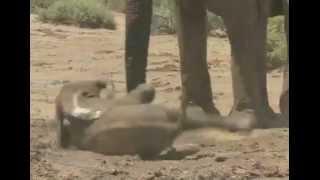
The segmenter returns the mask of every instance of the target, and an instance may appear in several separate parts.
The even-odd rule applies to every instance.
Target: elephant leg
[[[125,66],[126,74],[127,90],[128,92],[136,88],[140,84],[145,82],[146,73],[147,59],[149,43],[150,30],[152,11],[152,0],[127,0],[126,23],[126,29],[125,52]]]
[[[286,120],[289,120],[289,58],[288,59],[288,64],[285,66],[283,76],[283,83],[282,92],[280,98],[279,107],[280,105],[280,110]],[[287,47],[289,51],[289,4],[288,0],[283,0],[283,4],[285,17],[285,31],[286,33]],[[288,57],[289,57],[289,53],[288,52]]]
[[[176,8],[177,16],[177,27],[179,48],[180,52],[182,91],[183,101],[187,101],[187,103],[193,103],[200,106],[205,112],[220,114],[218,110],[215,107],[212,100],[212,93],[210,79],[207,64],[207,17],[205,0],[200,0],[196,1],[192,0],[177,0]]]
[[[256,118],[258,127],[268,127],[269,120],[275,118],[275,114],[269,105],[267,91],[266,69],[265,60],[265,47],[266,39],[267,19],[268,13],[264,10],[265,4],[264,0],[246,0],[231,5],[229,13],[224,14],[223,18],[225,22],[231,45],[233,89],[234,95],[234,105],[230,114],[231,118],[233,114],[240,114],[235,112],[245,112],[249,109],[253,110],[254,116],[252,117]]]

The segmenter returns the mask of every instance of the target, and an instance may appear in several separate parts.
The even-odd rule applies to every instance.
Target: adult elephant
[[[176,0],[177,23],[178,35],[181,63],[181,75],[183,91],[187,102],[198,104],[205,111],[213,114],[220,115],[212,100],[212,90],[206,61],[207,57],[207,15],[206,10],[209,10],[223,18],[231,45],[232,63],[232,72],[234,96],[234,104],[232,110],[229,115],[229,118],[240,118],[246,114],[248,109],[253,110],[255,116],[248,116],[256,119],[258,127],[266,128],[270,126],[271,122],[277,117],[271,108],[268,101],[266,75],[265,51],[267,22],[268,17],[282,14],[286,14],[286,24],[288,23],[288,0],[208,0]],[[125,55],[126,67],[127,89],[129,91],[133,89],[139,84],[145,82],[147,59],[152,11],[152,0],[127,0],[126,28],[126,51]],[[288,35],[288,26],[286,25],[286,31]]]

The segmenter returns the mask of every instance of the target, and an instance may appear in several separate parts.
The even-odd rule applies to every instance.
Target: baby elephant
[[[185,128],[193,128],[206,126],[227,128],[246,129],[251,126],[247,123],[239,125],[213,117],[196,108],[192,107],[188,108],[186,112],[186,119],[181,119],[182,115],[180,108],[170,109],[160,105],[150,104],[153,100],[155,95],[155,91],[153,87],[145,84],[141,84],[127,95],[120,98],[110,99],[103,99],[98,95],[102,88],[95,83],[91,83],[86,82],[88,86],[93,86],[91,89],[80,83],[69,84],[68,87],[72,87],[77,90],[67,96],[61,96],[66,92],[64,87],[59,97],[67,97],[66,100],[59,100],[60,103],[58,107],[71,104],[71,108],[61,108],[69,110],[62,113],[68,119],[69,125],[62,125],[58,131],[60,142],[63,142],[63,147],[68,147],[72,146],[81,149],[109,155],[137,154],[145,159],[149,159],[158,155],[161,151],[170,146],[178,134]],[[56,109],[61,115],[60,109]],[[58,119],[58,123],[63,121]],[[93,92],[88,91],[93,89]]]
[[[107,83],[100,87],[100,81],[87,81],[71,83],[63,87],[57,99],[57,111],[60,128],[58,126],[58,137],[64,148],[72,147],[84,150],[88,150],[108,155],[138,154],[144,159],[149,159],[158,155],[161,151],[170,146],[175,138],[179,133],[180,127],[178,120],[179,114],[175,111],[171,111],[162,106],[151,104],[155,96],[155,89],[148,85],[142,84],[125,96],[113,99],[102,99],[99,95],[103,88],[107,87]],[[63,124],[65,118],[69,124]]]

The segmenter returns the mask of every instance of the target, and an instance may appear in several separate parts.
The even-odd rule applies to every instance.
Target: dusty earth
[[[175,144],[183,144],[195,142],[202,144],[201,151],[196,154],[180,160],[164,160],[144,161],[135,156],[106,156],[90,152],[69,150],[58,150],[55,146],[56,141],[55,134],[52,124],[54,120],[54,99],[61,87],[65,82],[78,80],[104,78],[106,79],[112,77],[116,84],[116,90],[120,93],[125,93],[124,60],[124,15],[115,13],[118,28],[114,31],[102,29],[81,29],[77,27],[59,25],[45,24],[38,21],[35,15],[30,15],[31,27],[30,31],[31,41],[31,80],[30,84],[31,94],[31,138],[30,160],[31,164],[31,179],[36,180],[48,179],[67,180],[76,180],[129,179],[154,180],[159,179],[168,180],[175,179],[179,180],[232,179],[288,179],[289,173],[288,140],[289,128],[279,129],[255,130],[250,133],[243,134],[227,132],[216,129],[202,129],[185,132],[176,140]],[[156,103],[175,105],[179,102],[180,84],[177,38],[171,35],[151,36],[151,45],[149,53],[148,82],[152,83],[157,89]],[[230,65],[230,48],[227,39],[216,38],[210,37],[208,41],[208,62],[213,86],[214,100],[223,114],[227,114],[232,105],[232,95]],[[280,93],[282,80],[281,71],[277,70],[268,74],[268,86],[271,106],[278,112],[278,101]]]

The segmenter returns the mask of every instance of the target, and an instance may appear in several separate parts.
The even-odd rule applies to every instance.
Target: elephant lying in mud
[[[212,90],[206,61],[207,57],[207,15],[206,11],[208,10],[222,17],[226,27],[231,46],[232,62],[232,72],[234,99],[233,107],[228,118],[233,119],[244,118],[248,113],[246,112],[253,112],[252,118],[257,122],[256,127],[261,128],[267,128],[274,127],[274,123],[279,121],[278,117],[271,108],[268,101],[266,71],[266,52],[265,48],[267,23],[268,17],[283,14],[285,15],[287,39],[288,39],[289,0],[200,0],[196,1],[192,0],[176,0],[177,25],[181,64],[182,93],[184,98],[182,104],[188,104],[193,103],[198,105],[206,112],[220,116],[220,112],[215,106],[212,100]],[[125,56],[126,66],[127,90],[130,91],[140,84],[145,82],[150,30],[152,11],[152,0],[127,0],[126,29],[126,52]],[[289,99],[281,97],[284,102],[289,102]],[[283,92],[289,91],[287,85]],[[288,107],[280,109],[288,111]],[[284,82],[288,82],[288,77]],[[289,103],[280,103],[284,105]]]
[[[229,121],[218,121],[210,116],[194,108],[187,109],[187,120],[180,121],[182,114],[179,108],[169,108],[155,104],[151,104],[155,95],[155,89],[147,84],[141,84],[127,95],[122,97],[105,99],[100,97],[102,89],[107,86],[107,83],[103,84],[102,81],[82,81],[67,84],[62,89],[56,99],[56,109],[58,126],[57,130],[59,146],[65,148],[73,148],[92,151],[108,155],[138,154],[143,158],[147,159],[152,158],[160,154],[160,152],[171,146],[174,140],[180,133],[183,129],[198,126],[205,126],[200,123],[204,123],[211,122],[207,126],[236,130],[250,130],[253,124],[246,119],[233,122]],[[186,154],[194,152],[194,146],[190,148],[181,148],[179,153]]]

